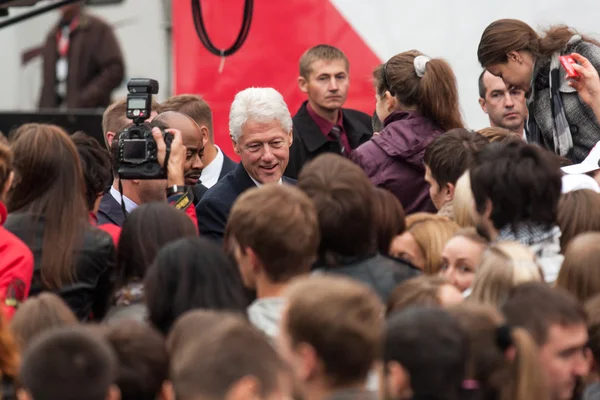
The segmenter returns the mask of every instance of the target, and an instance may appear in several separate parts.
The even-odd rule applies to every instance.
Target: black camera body
[[[158,82],[151,79],[141,79],[133,78],[128,83],[127,108],[126,117],[133,121],[133,125],[124,130],[118,137],[118,175],[120,179],[129,180],[137,179],[144,180],[167,179],[167,170],[159,164],[157,156],[157,146],[152,134],[152,127],[145,122],[150,116],[152,109],[152,95],[158,93]],[[172,135],[163,131],[168,154],[172,140]]]

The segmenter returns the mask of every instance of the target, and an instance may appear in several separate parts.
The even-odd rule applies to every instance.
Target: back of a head
[[[25,124],[16,130],[12,137],[12,146],[16,174],[14,187],[9,195],[8,204],[9,212],[23,212],[44,220],[44,234],[41,261],[42,282],[48,287],[57,288],[73,279],[75,267],[73,253],[81,244],[83,231],[89,225],[88,212],[84,196],[85,187],[80,160],[75,146],[65,131],[55,125],[35,124]]]
[[[375,361],[379,356],[384,327],[384,307],[377,295],[367,286],[349,279],[325,275],[297,279],[289,288],[286,293],[288,304],[287,312],[283,318],[281,330],[290,337],[292,348],[302,343],[310,345],[323,365],[325,378],[333,387],[342,387],[359,383],[365,380]]]
[[[87,206],[89,211],[93,211],[98,196],[101,195],[112,182],[113,178],[111,157],[107,150],[94,138],[80,131],[72,135],[72,139],[77,149],[81,162],[86,188],[86,198]]]
[[[489,127],[478,130],[477,133],[487,139],[488,142],[491,143],[497,142],[501,143],[514,140],[519,141],[523,141],[522,137],[521,137],[516,133],[503,128],[495,127]]]
[[[176,359],[181,352],[185,352],[188,347],[200,340],[203,335],[210,335],[213,330],[225,324],[236,324],[242,317],[238,314],[227,312],[211,310],[196,309],[187,312],[177,319],[168,335],[166,345],[169,356],[172,360]]]
[[[123,226],[118,245],[118,275],[116,285],[117,290],[135,279],[143,280],[147,270],[153,262],[159,250],[167,244],[180,238],[197,236],[197,230],[193,223],[183,211],[177,209],[166,203],[157,202],[142,205],[134,210],[128,217]]]
[[[421,276],[404,281],[394,289],[389,299],[386,313],[388,316],[396,312],[401,311],[409,307],[416,306],[423,306],[432,307],[441,306],[441,301],[439,297],[439,292],[442,286],[449,284],[443,277],[435,276]]]
[[[588,232],[577,236],[571,241],[567,247],[565,254],[565,258],[561,268],[556,282],[556,286],[564,289],[576,297],[582,304],[592,297],[600,292],[600,275],[597,268],[600,264],[600,232]]]
[[[387,363],[394,361],[400,364],[408,373],[413,394],[415,398],[419,397],[454,400],[458,398],[465,372],[468,346],[467,337],[455,319],[446,311],[440,308],[412,307],[392,315],[388,318],[383,360]]]
[[[435,138],[427,148],[424,154],[424,163],[431,170],[431,175],[441,188],[450,183],[454,186],[462,174],[474,164],[476,155],[484,147],[488,144],[488,141],[482,136],[473,131],[462,128],[458,128],[449,131]]]
[[[18,309],[11,320],[10,328],[20,345],[21,349],[26,349],[34,338],[42,333],[55,328],[69,326],[73,326],[78,324],[78,320],[73,312],[62,299],[55,294],[47,292],[44,292],[37,296],[28,298]]]
[[[249,247],[258,256],[266,274],[271,282],[285,282],[300,274],[309,272],[316,257],[319,241],[319,231],[316,211],[313,203],[307,195],[297,188],[286,185],[266,185],[259,188],[251,189],[243,193],[235,202],[230,213],[225,234],[225,248],[239,247],[243,255]]]
[[[535,31],[528,25],[524,22],[514,19],[501,19],[495,21],[488,25],[482,34],[477,53],[479,61],[482,67],[486,68],[490,65],[507,63],[508,59],[508,53],[512,51],[520,51],[524,50],[529,51],[535,54],[539,49],[539,37]]]
[[[424,272],[429,275],[434,275],[439,272],[442,262],[442,258],[441,254],[446,244],[456,233],[460,228],[455,222],[446,218],[435,218],[416,223],[408,230],[422,250],[426,260],[425,265]]]
[[[163,334],[167,334],[175,320],[185,312],[197,308],[234,311],[244,313],[247,305],[239,272],[221,248],[208,239],[197,237],[180,239],[168,244],[159,251],[153,264],[148,270],[144,281],[146,302],[148,309],[150,322]]]
[[[456,318],[469,339],[469,360],[466,379],[477,381],[482,398],[493,398],[518,400],[541,399],[547,398],[547,391],[544,380],[542,369],[539,363],[537,347],[530,335],[522,328],[509,327],[504,322],[502,315],[495,307],[468,303],[464,303],[450,309],[450,313]],[[507,353],[511,348],[515,355],[507,358]]]
[[[349,160],[338,155],[329,153],[320,156],[305,165],[299,176],[298,186],[310,197],[316,206],[321,234],[321,242],[319,251],[321,258],[327,254],[343,256],[358,256],[367,254],[375,250],[375,234],[372,209],[373,199],[373,187],[367,176],[361,168]]]
[[[349,62],[345,54],[339,48],[324,44],[320,44],[305,51],[301,57],[299,63],[299,72],[301,77],[308,79],[312,71],[312,66],[314,62],[321,61],[335,61],[340,60],[345,61],[346,69],[349,73]]]
[[[476,165],[470,169],[470,180],[476,208],[478,213],[484,214],[489,200],[493,206],[490,217],[496,229],[501,229],[507,226],[513,226],[523,222],[533,223],[546,227],[551,226],[555,223],[561,191],[561,181],[562,173],[554,155],[536,145],[515,141],[504,143],[493,143],[485,147],[478,155]]]
[[[548,331],[552,325],[569,326],[586,323],[586,316],[582,307],[574,297],[562,289],[558,288],[552,288],[541,282],[528,282],[514,288],[502,308],[504,314],[509,325],[523,327],[528,331],[539,346],[544,345],[548,337]]]
[[[118,362],[118,371],[116,383],[121,393],[121,400],[155,400],[161,392],[163,382],[168,378],[169,358],[166,350],[164,337],[158,332],[146,324],[131,320],[125,320],[116,325],[108,325],[104,332],[104,336],[115,352]]]
[[[392,240],[398,235],[402,234],[406,230],[405,217],[405,213],[401,203],[396,196],[389,191],[378,187],[374,189],[373,202],[374,223],[376,231],[376,238],[378,250],[382,254],[388,254]]]
[[[415,57],[425,57],[422,53],[416,50],[411,50],[393,56],[388,62],[376,68],[373,73],[376,84],[377,94],[382,95],[388,90],[403,105],[407,107],[415,107],[424,116],[431,119],[445,131],[464,127],[459,107],[459,99],[456,78],[450,66],[445,60],[439,58],[427,59],[421,78],[417,73],[415,63]]]
[[[522,283],[531,281],[542,282],[543,278],[540,267],[536,264],[534,255],[530,249],[517,242],[501,242],[492,245],[485,251],[473,282],[471,295],[467,298],[469,302],[492,305],[500,308],[514,287]]]
[[[104,112],[102,120],[102,126],[106,147],[110,148],[107,139],[107,135],[109,132],[116,134],[124,130],[131,122],[126,116],[127,106],[127,99],[123,98],[109,105]],[[162,111],[159,103],[153,100],[152,103],[152,112],[160,113]]]
[[[588,189],[583,189],[564,193],[561,197],[558,208],[557,223],[561,230],[561,235],[560,240],[562,253],[564,253],[570,241],[580,234],[586,232],[596,231],[600,232],[600,194]]]
[[[205,126],[208,128],[209,138],[211,142],[214,142],[213,123],[213,118],[211,109],[207,102],[199,95],[187,94],[181,94],[169,98],[161,104],[161,112],[174,111],[182,113],[192,118],[200,127]]]
[[[23,362],[21,368],[20,381],[24,389],[36,400],[53,400],[57,399],[74,400],[106,400],[111,390],[111,386],[117,377],[117,365],[116,358],[111,348],[105,341],[82,329],[68,328],[60,328],[45,333],[34,340],[23,356]]]
[[[284,364],[267,338],[261,333],[244,321],[239,320],[234,323],[219,326],[211,330],[211,334],[187,346],[186,351],[172,361],[170,374],[176,399],[189,400],[201,398],[210,399],[222,399],[227,398],[228,391],[241,380],[250,377],[256,380],[261,393],[261,398],[266,398],[279,388],[279,382],[286,369]]]

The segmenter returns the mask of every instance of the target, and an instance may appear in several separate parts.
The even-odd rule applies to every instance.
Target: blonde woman
[[[467,301],[500,307],[507,297],[511,289],[519,284],[530,281],[543,281],[541,269],[536,263],[534,254],[526,247],[516,242],[500,242],[490,246],[484,254],[482,261],[475,275],[472,287],[472,291]]]
[[[428,275],[437,275],[442,264],[442,258],[441,254],[443,249],[446,244],[460,228],[455,222],[443,217],[435,216],[432,218],[424,218],[412,224],[404,234],[395,237],[390,247],[390,255],[397,258],[405,260]]]
[[[598,270],[598,266],[600,262],[600,233],[596,232],[588,232],[575,237],[566,248],[565,259],[562,265],[555,285],[564,289],[572,294],[583,304],[595,295],[600,293],[600,274]]]

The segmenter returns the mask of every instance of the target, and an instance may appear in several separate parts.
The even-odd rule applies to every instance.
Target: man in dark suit
[[[284,175],[289,177],[296,178],[305,163],[320,154],[330,152],[349,156],[353,149],[370,139],[373,133],[371,117],[359,111],[341,108],[346,101],[349,85],[349,63],[344,53],[337,48],[327,45],[318,45],[306,51],[300,59],[300,74],[298,81],[300,89],[308,95],[308,100],[304,102],[298,112],[293,118],[294,132],[294,142],[290,151],[290,160]]]
[[[282,176],[289,159],[289,148],[293,142],[291,116],[282,95],[272,88],[249,88],[237,94],[232,104],[230,112],[230,134],[235,151],[241,158],[241,163],[231,172],[206,192],[196,209],[200,234],[221,243],[223,238],[228,217],[233,204],[239,195],[248,189],[266,184],[295,184],[295,180]]]
[[[161,104],[162,111],[176,111],[189,116],[197,123],[201,130],[205,145],[202,160],[204,167],[200,176],[200,181],[206,188],[210,188],[235,168],[237,164],[228,157],[214,142],[213,118],[211,108],[204,99],[198,95],[184,94],[171,97]],[[200,194],[200,189],[195,190]]]

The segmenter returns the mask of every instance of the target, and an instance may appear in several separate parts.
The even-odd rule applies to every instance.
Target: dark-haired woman
[[[352,155],[352,159],[361,166],[375,185],[391,191],[400,201],[407,215],[420,211],[436,212],[429,195],[429,186],[424,179],[425,171],[423,160],[425,150],[434,138],[446,131],[464,126],[459,109],[458,94],[455,76],[449,64],[442,59],[431,59],[414,49],[394,56],[384,64],[377,67],[373,73],[376,87],[376,113],[385,126],[379,134],[359,147]]]
[[[180,238],[197,236],[197,230],[194,224],[186,214],[166,203],[157,202],[143,205],[133,211],[125,222],[122,230],[118,247],[117,278],[115,288],[115,293],[112,300],[112,306],[107,316],[108,322],[114,322],[124,318],[146,321],[147,311],[145,304],[145,292],[143,283],[147,270],[153,263],[159,250],[167,244]]]
[[[148,271],[144,282],[149,319],[153,326],[166,335],[177,318],[187,311],[194,309],[202,309],[232,311],[244,314],[248,303],[244,293],[243,285],[237,269],[221,248],[209,240],[196,237],[180,239],[165,246],[158,254],[154,263]]]
[[[540,35],[532,28],[522,21],[511,19],[502,19],[492,23],[484,30],[478,49],[478,58],[481,65],[494,75],[502,78],[507,85],[522,88],[527,94],[529,117],[526,129],[528,142],[539,143],[559,155],[569,158],[575,163],[581,163],[600,138],[600,125],[593,111],[578,94],[576,88],[571,85],[558,57],[577,53],[587,58],[596,70],[600,70],[600,43],[588,37],[580,35],[571,28],[564,26],[553,26]]]
[[[8,197],[9,216],[4,226],[23,241],[34,254],[34,270],[30,295],[35,295],[45,291],[53,291],[61,296],[80,320],[86,320],[93,316],[95,320],[102,318],[106,312],[111,291],[111,274],[114,269],[115,251],[111,236],[89,225],[89,217],[84,195],[85,187],[79,156],[73,142],[65,132],[57,126],[40,124],[25,124],[15,131],[12,142],[14,156],[15,180]]]

